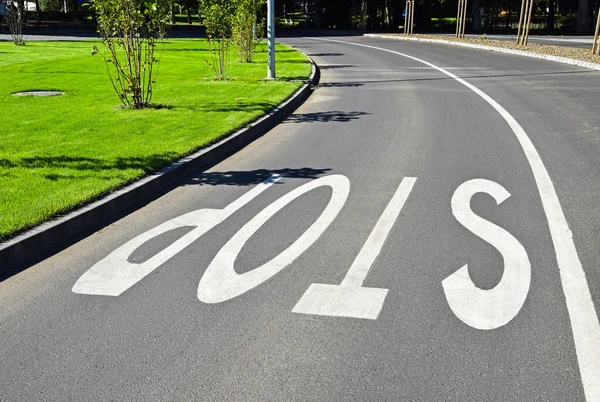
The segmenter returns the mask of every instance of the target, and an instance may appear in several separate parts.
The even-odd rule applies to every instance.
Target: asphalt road
[[[298,401],[395,400],[546,400],[600,400],[600,341],[597,315],[600,310],[600,202],[600,116],[596,111],[600,90],[600,73],[550,62],[441,45],[356,38],[290,38],[285,41],[308,53],[322,68],[321,86],[296,113],[261,139],[206,172],[198,172],[168,194],[84,240],[0,284],[0,400],[244,400]]]
[[[98,40],[98,35],[95,31],[88,29],[66,28],[40,28],[30,27],[24,36],[25,41],[44,41],[48,40],[61,41]],[[529,42],[551,45],[585,48],[591,48],[593,43],[593,38],[586,36],[553,36],[529,35]],[[191,38],[204,36],[203,31],[199,28],[194,27],[176,26],[169,31],[168,37],[175,38]],[[516,41],[516,35],[507,35],[492,34],[484,36],[489,39],[508,41]],[[303,32],[309,36],[318,36],[321,31],[326,36],[335,36],[339,35],[339,31],[322,31],[308,30]],[[0,33],[0,41],[11,41],[10,36],[4,33]],[[292,31],[288,32],[284,31],[285,35],[296,36],[304,34],[298,31]],[[480,34],[467,34],[466,37],[477,38],[481,37]],[[452,34],[438,34],[441,36],[455,36]],[[356,32],[353,34],[349,32],[348,35],[356,36]]]

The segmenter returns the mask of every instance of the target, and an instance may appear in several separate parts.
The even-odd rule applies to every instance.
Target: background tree
[[[12,41],[15,45],[20,46],[25,45],[23,34],[24,10],[21,6],[20,2],[16,7],[14,3],[9,3],[8,7],[7,20],[8,23],[10,36]]]
[[[98,29],[107,52],[104,53],[104,59],[111,82],[123,105],[136,109],[144,108],[150,105],[153,93],[153,85],[155,81],[155,65],[158,61],[155,55],[157,42],[164,37],[165,31],[169,16],[169,8],[166,0],[94,0],[94,7],[97,14]],[[98,48],[94,46],[94,55],[98,52]]]
[[[199,7],[199,1],[197,0],[180,0],[186,11],[187,18],[187,22],[188,24],[192,24],[192,14],[196,13],[198,11]]]
[[[577,23],[577,33],[582,34],[586,34],[590,33],[591,29],[589,10],[589,0],[578,0]]]

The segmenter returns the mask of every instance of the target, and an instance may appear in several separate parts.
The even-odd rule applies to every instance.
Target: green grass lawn
[[[162,109],[124,110],[110,84],[102,57],[91,55],[93,42],[31,42],[21,48],[6,42],[0,43],[0,240],[120,187],[210,143],[260,116],[290,96],[303,83],[292,80],[309,78],[311,66],[303,55],[284,45],[277,46],[278,81],[263,81],[266,74],[266,45],[261,45],[255,62],[250,64],[238,63],[232,53],[231,80],[224,82],[215,81],[213,71],[206,61],[210,59],[207,42],[199,40],[167,40],[160,54],[161,58],[153,102],[170,106]],[[63,90],[66,95],[54,97],[13,97],[12,92],[34,90]]]

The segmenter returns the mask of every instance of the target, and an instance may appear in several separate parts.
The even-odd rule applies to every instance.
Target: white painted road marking
[[[377,257],[380,253],[384,243],[388,236],[416,181],[416,178],[404,178],[353,263],[340,285],[312,283],[292,311],[296,313],[311,314],[326,316],[332,316],[377,319],[384,304],[388,289],[362,287],[363,282]]]
[[[263,210],[244,226],[222,247],[209,266],[200,281],[198,289],[198,299],[206,303],[217,303],[229,300],[246,292],[259,285],[289,265],[315,242],[334,220],[346,202],[350,189],[350,182],[344,175],[331,175],[314,180],[299,187],[278,199]],[[237,274],[234,269],[235,261],[240,251],[251,236],[275,214],[295,199],[312,190],[324,186],[330,186],[333,191],[329,203],[316,221],[291,245],[271,260],[261,266],[243,274]]]
[[[431,63],[403,53],[379,47],[351,42],[330,39],[316,38],[305,38],[364,47],[399,55],[429,66],[462,84],[481,97],[500,114],[510,127],[517,138],[531,167],[542,202],[547,219],[555,250],[563,289],[572,329],[584,392],[588,401],[600,401],[600,326],[584,271],[575,247],[570,230],[551,179],[543,163],[539,154],[525,131],[509,112],[483,91],[448,71]]]
[[[118,248],[87,271],[75,284],[72,291],[76,293],[93,295],[118,296],[142,279],[211,229],[226,219],[236,211],[245,205],[283,177],[282,175],[274,175],[251,190],[223,209],[201,209],[180,216],[170,220],[140,235]],[[127,260],[135,250],[148,241],[170,230],[187,226],[196,226],[196,228],[186,234],[166,248],[143,263],[131,263]]]
[[[470,279],[467,264],[441,282],[451,310],[465,323],[475,328],[485,330],[495,329],[508,323],[518,314],[522,307],[529,291],[531,276],[531,267],[526,251],[519,241],[504,229],[478,216],[471,210],[470,201],[474,194],[482,192],[491,195],[496,201],[498,205],[510,197],[510,193],[497,183],[488,180],[476,179],[464,183],[455,191],[451,203],[453,213],[456,218],[463,226],[495,247],[502,254],[504,261],[504,272],[501,280],[493,289],[485,290],[476,287]]]

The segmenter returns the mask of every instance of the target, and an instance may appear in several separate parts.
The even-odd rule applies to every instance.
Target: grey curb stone
[[[110,223],[117,216],[140,207],[154,198],[167,188],[194,171],[205,169],[223,160],[246,146],[269,131],[291,114],[309,97],[320,78],[320,72],[318,67],[311,59],[312,69],[309,80],[288,99],[264,116],[215,143],[173,163],[168,166],[125,187],[62,216],[41,224],[0,244],[0,278],[14,270],[21,270],[41,256],[46,257],[68,246]]]
[[[532,52],[498,47],[485,45],[481,45],[437,39],[405,37],[393,35],[379,34],[364,34],[365,37],[390,39],[397,40],[415,41],[431,43],[439,43],[462,47],[472,48],[510,54],[556,62],[590,69],[600,71],[600,64],[558,56],[548,55]]]

